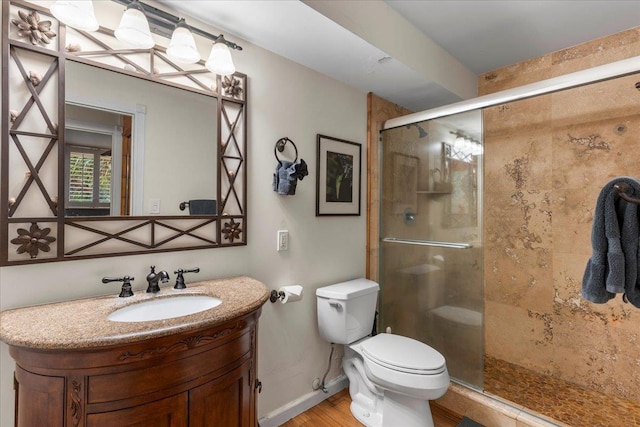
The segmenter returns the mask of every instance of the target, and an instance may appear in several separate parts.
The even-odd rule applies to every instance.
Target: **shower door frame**
[[[367,211],[367,278],[374,280],[378,280],[378,253],[380,240],[378,212],[380,208],[378,194],[380,193],[379,182],[371,178],[375,171],[380,171],[379,144],[381,131],[477,109],[481,109],[510,102],[534,97],[624,76],[640,72],[640,55],[602,65],[506,90],[415,113],[411,113],[391,119],[385,120],[383,126],[377,130],[372,129],[375,124],[370,119],[367,152],[367,192],[368,196]],[[390,102],[394,114],[402,114],[404,109]],[[370,113],[371,115],[372,93],[368,98]]]
[[[559,76],[533,83],[470,99],[388,120],[384,122],[383,130],[385,130],[478,109],[483,109],[489,107],[538,96],[625,76],[640,72],[640,55],[622,60]]]

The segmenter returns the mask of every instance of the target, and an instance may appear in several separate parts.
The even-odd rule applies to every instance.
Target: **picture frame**
[[[359,216],[361,212],[361,144],[325,135],[317,134],[316,193],[316,216]]]
[[[416,156],[412,156],[393,151],[392,156],[393,186],[393,214],[404,214],[408,213],[415,214],[418,212],[418,197],[419,158]]]

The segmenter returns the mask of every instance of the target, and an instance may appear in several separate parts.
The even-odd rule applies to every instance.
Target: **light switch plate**
[[[288,250],[288,246],[289,234],[288,230],[278,230],[277,235],[277,251],[286,251]]]
[[[160,214],[160,199],[150,199],[149,202],[149,213],[152,214]]]

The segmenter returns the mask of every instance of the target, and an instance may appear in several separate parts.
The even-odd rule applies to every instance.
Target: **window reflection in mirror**
[[[65,216],[176,215],[189,215],[190,209],[180,210],[180,204],[192,200],[215,200],[217,184],[217,106],[215,98],[74,62],[67,60],[65,144]],[[215,210],[206,213],[216,214]]]
[[[74,105],[67,103],[65,114],[66,119],[65,134],[65,216],[87,216],[128,215],[130,211],[131,191],[130,159],[131,155],[131,116]]]

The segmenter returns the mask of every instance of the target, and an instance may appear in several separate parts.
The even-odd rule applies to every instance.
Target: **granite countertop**
[[[50,350],[81,349],[94,348],[134,342],[212,326],[246,314],[261,307],[269,297],[269,291],[265,285],[254,279],[244,276],[231,278],[187,283],[187,289],[174,290],[172,286],[161,287],[161,292],[153,295],[138,291],[133,297],[120,298],[117,294],[85,299],[7,310],[0,313],[0,340],[13,346]],[[216,307],[198,313],[169,319],[139,322],[116,322],[106,319],[109,314],[122,307],[156,298],[164,298],[177,295],[207,295],[220,298],[223,302]]]

